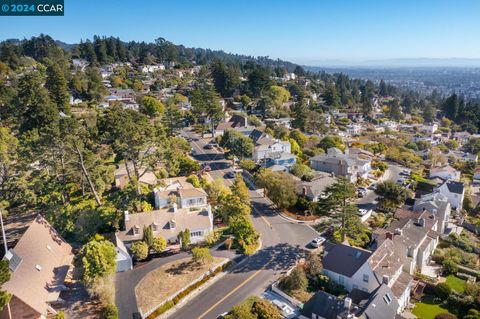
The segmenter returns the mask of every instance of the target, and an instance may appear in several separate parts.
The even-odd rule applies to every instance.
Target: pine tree
[[[49,92],[52,102],[56,104],[58,110],[66,114],[70,113],[69,95],[67,82],[63,72],[58,65],[52,64],[47,67],[46,73],[47,75],[45,86]]]

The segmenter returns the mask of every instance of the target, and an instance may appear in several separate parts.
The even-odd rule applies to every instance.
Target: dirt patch
[[[205,264],[195,264],[191,262],[191,258],[186,258],[176,261],[168,263],[147,274],[135,288],[135,293],[139,310],[145,312],[155,307],[180,290],[188,286],[196,279],[226,259],[227,258],[218,258],[214,257],[212,261]]]
[[[301,214],[297,214],[293,211],[289,210],[284,210],[283,213],[284,214],[289,217],[300,221],[314,221],[319,218],[318,216],[306,215]]]

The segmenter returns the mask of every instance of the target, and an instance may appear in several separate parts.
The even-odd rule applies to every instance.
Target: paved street
[[[217,281],[169,317],[172,318],[215,318],[220,314],[229,310],[233,306],[251,295],[259,295],[277,278],[290,267],[301,254],[305,254],[304,250],[311,239],[318,235],[316,231],[308,225],[291,222],[278,215],[270,206],[270,202],[255,191],[250,191],[252,206],[252,222],[261,235],[262,243],[262,249],[243,263],[232,269],[224,277]],[[134,288],[145,275],[165,263],[185,257],[184,253],[178,255],[157,259],[128,272],[116,274],[116,302],[119,308],[120,319],[130,319],[137,308],[134,292]],[[222,153],[215,150],[204,150],[205,142],[189,130],[183,130],[180,135],[195,139],[191,143],[195,153],[195,158],[202,163],[208,164],[213,170],[209,173],[213,179],[222,178],[226,186],[231,186],[233,179],[224,178],[225,174],[234,168],[229,167],[231,162],[225,159]]]

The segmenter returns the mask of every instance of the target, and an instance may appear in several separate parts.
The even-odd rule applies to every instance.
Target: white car
[[[327,240],[323,237],[320,236],[315,238],[310,242],[310,245],[317,248],[321,246],[321,245]]]

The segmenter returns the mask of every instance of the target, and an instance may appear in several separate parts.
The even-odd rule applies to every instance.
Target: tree
[[[322,148],[326,153],[329,148],[337,147],[336,148],[342,149],[342,141],[340,137],[336,136],[327,136],[323,138],[318,145],[321,149]]]
[[[131,250],[133,255],[135,259],[139,261],[143,260],[147,258],[149,253],[149,248],[148,244],[143,241],[138,241],[134,243],[133,243],[131,247]]]
[[[271,302],[264,299],[261,299],[257,300],[253,303],[252,312],[256,314],[258,318],[259,319],[278,319],[282,318],[282,316],[279,309],[273,304]]]
[[[426,123],[431,123],[435,120],[436,112],[435,108],[434,107],[431,103],[427,103],[423,110],[423,114],[422,115],[425,122]]]
[[[181,244],[182,250],[187,250],[190,244],[190,231],[188,228],[184,230],[179,232],[178,237],[179,240]]]
[[[105,308],[103,314],[103,319],[118,319],[118,310],[117,305],[109,303]]]
[[[160,236],[153,238],[153,242],[151,247],[155,252],[160,253],[164,251],[166,249],[167,245],[167,241],[164,237]]]
[[[47,68],[46,72],[47,76],[45,87],[50,93],[50,98],[54,104],[55,103],[58,110],[66,114],[70,114],[70,106],[69,102],[70,98],[70,95],[68,91],[68,85],[63,72],[59,66],[55,63],[51,63]]]
[[[192,104],[192,111],[197,119],[204,119],[205,122],[210,122],[211,129],[213,137],[215,134],[215,128],[220,120],[224,115],[222,107],[220,104],[217,94],[213,87],[207,86],[202,89],[194,89],[191,93],[190,100]]]
[[[440,298],[444,300],[448,298],[452,291],[450,287],[449,287],[447,283],[440,283],[435,286],[435,294]]]
[[[217,178],[206,186],[206,190],[208,197],[208,199],[212,206],[215,206],[223,202],[224,198],[228,196],[230,193],[230,189],[224,185],[223,181],[221,178]]]
[[[84,272],[83,277],[83,281],[90,282],[96,278],[109,276],[115,273],[116,265],[116,249],[112,242],[106,240],[101,236],[98,235],[82,247],[81,251],[83,268]]]
[[[251,156],[254,146],[252,140],[248,137],[237,131],[233,130],[226,130],[223,135],[220,141],[220,146],[221,146],[227,149],[227,154],[230,156],[235,156],[241,159]]]
[[[165,107],[163,103],[155,98],[150,96],[144,96],[142,100],[141,106],[142,106],[141,110],[147,115],[151,117],[161,116],[163,115],[165,111]]]
[[[392,119],[396,121],[402,120],[403,116],[400,104],[398,100],[396,98],[391,104],[389,110],[388,116]]]
[[[320,258],[318,254],[314,253],[313,253],[311,254],[310,254],[307,260],[307,272],[310,277],[315,278],[322,272],[322,263]]]
[[[470,309],[467,314],[462,318],[467,319],[480,319],[480,311],[479,311],[475,309]]]
[[[302,267],[298,266],[296,266],[289,275],[280,280],[280,286],[287,291],[291,292],[297,290],[305,290],[308,286],[308,280],[305,271]]]
[[[357,197],[356,187],[344,177],[339,177],[336,183],[326,188],[324,192],[326,196],[317,203],[316,213],[322,215],[327,214],[335,220],[339,220],[341,224],[340,233],[341,231],[341,241],[343,242],[347,233],[354,233],[359,221],[357,215],[358,210],[356,206],[352,204]]]
[[[237,173],[235,177],[234,181],[231,187],[231,192],[232,196],[235,196],[239,198],[240,202],[244,204],[249,206],[250,204],[250,198],[249,191],[243,179],[241,174]]]
[[[378,184],[376,190],[375,188],[375,193],[380,196],[379,202],[379,206],[385,209],[389,210],[394,209],[400,205],[405,201],[406,197],[406,192],[404,188],[392,181],[387,181]]]
[[[328,106],[330,106],[333,108],[337,108],[339,107],[341,103],[340,98],[338,95],[336,87],[334,83],[328,82],[326,86],[326,90],[323,94],[323,98],[325,102]]]
[[[241,198],[232,194],[229,194],[223,199],[217,209],[218,214],[220,215],[222,219],[225,223],[230,224],[232,219],[234,219],[239,216],[248,216],[251,212],[250,202],[244,203]]]
[[[206,248],[196,247],[192,249],[192,260],[194,263],[198,263],[205,264],[208,262],[209,262],[213,261],[213,257],[212,257],[208,248]]]
[[[314,173],[312,169],[308,166],[304,164],[300,163],[295,163],[291,168],[291,173],[301,179],[305,181],[310,181],[314,178]]]
[[[147,226],[144,226],[143,231],[143,243],[144,241],[146,245],[147,243],[148,248],[152,248],[154,240],[153,233],[153,229],[151,225]]]
[[[0,285],[2,285],[10,280],[10,276],[9,262],[6,260],[0,260]],[[12,296],[7,291],[0,289],[0,310],[2,310],[10,301]]]
[[[457,94],[454,93],[446,99],[442,106],[443,111],[445,115],[445,117],[451,120],[455,120],[457,116],[457,114],[459,110],[460,104],[460,100]]]
[[[272,101],[274,107],[279,108],[290,99],[290,95],[289,91],[284,88],[283,87],[274,85],[270,87],[269,92],[268,94]]]
[[[244,160],[240,160],[239,166],[243,169],[247,171],[251,171],[255,169],[256,165],[256,164],[253,160],[247,159],[242,159]]]
[[[249,216],[240,215],[230,220],[229,227],[236,240],[239,244],[244,253],[250,252],[249,247],[253,247],[257,244],[259,236],[252,224]]]
[[[257,174],[256,179],[259,187],[265,188],[267,196],[281,209],[285,209],[294,205],[297,201],[296,186],[296,182],[290,175],[283,172],[275,172],[265,169],[263,169]]]

